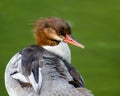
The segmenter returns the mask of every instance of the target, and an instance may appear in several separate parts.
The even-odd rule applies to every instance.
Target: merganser
[[[22,50],[13,56],[11,60],[9,62],[6,67],[5,74],[5,85],[9,96],[93,96],[91,92],[84,87],[84,82],[81,76],[71,64],[71,55],[70,50],[67,43],[69,43],[79,47],[84,48],[84,46],[76,41],[71,37],[71,29],[68,24],[62,19],[55,17],[50,17],[46,18],[43,18],[35,22],[34,30],[34,34],[36,43],[36,45],[31,45],[26,47]]]

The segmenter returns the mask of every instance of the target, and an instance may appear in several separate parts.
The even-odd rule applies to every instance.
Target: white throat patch
[[[44,48],[51,52],[55,53],[55,54],[60,56],[64,58],[67,62],[71,63],[71,52],[67,43],[63,42],[60,42],[58,45],[54,46],[43,46],[43,48]]]

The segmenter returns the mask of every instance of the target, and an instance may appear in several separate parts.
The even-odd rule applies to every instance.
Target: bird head
[[[37,45],[44,46],[55,46],[59,44],[60,42],[64,42],[69,43],[78,47],[83,48],[84,48],[84,46],[76,41],[76,40],[72,38],[71,33],[71,29],[67,22],[66,22],[62,19],[55,17],[49,17],[47,18],[43,18],[39,20],[36,21],[34,27],[34,34],[36,42]]]

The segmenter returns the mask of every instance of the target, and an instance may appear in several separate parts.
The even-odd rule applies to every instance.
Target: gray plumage
[[[8,91],[10,96],[93,96],[90,92],[90,91],[85,88],[84,87],[84,83],[82,78],[72,65],[68,63],[65,59],[54,54],[39,46],[34,45],[24,48],[22,51],[18,53],[11,59],[6,68],[5,77],[6,86],[7,90]],[[32,84],[29,83],[29,77],[31,73],[33,73],[36,83],[39,83],[39,68],[41,69],[42,79],[42,83],[39,89],[40,90],[35,91],[32,85]],[[21,81],[23,80],[13,78],[12,76],[13,76],[17,73],[23,74],[21,75],[24,76],[25,80]]]

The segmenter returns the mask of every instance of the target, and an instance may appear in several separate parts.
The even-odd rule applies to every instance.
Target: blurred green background
[[[119,89],[120,83],[120,30],[119,32],[120,24],[120,1],[118,0],[0,0],[0,96],[8,96],[4,86],[4,72],[6,65],[11,57],[17,52],[19,51],[26,46],[32,44],[34,44],[33,29],[33,22],[39,18],[43,17],[56,16],[64,19],[69,22],[72,28],[73,34],[74,37],[80,42],[86,46],[86,48],[82,50],[82,49],[75,47],[70,45],[70,46],[72,53],[72,63],[79,71],[82,74],[85,81],[85,84],[88,89],[92,90],[95,96],[120,96],[120,87]]]

